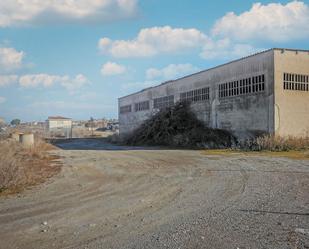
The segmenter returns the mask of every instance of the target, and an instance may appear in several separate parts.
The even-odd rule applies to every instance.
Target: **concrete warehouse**
[[[119,129],[122,136],[131,132],[144,122],[148,118],[162,108],[170,107],[179,101],[189,101],[193,110],[201,120],[210,127],[230,130],[240,137],[250,134],[270,133],[271,134],[299,136],[309,135],[309,50],[283,49],[275,48],[243,58],[203,71],[175,80],[169,81],[157,86],[148,88],[133,94],[119,98]]]

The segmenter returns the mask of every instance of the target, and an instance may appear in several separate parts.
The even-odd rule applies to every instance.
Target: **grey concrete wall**
[[[274,103],[273,99],[274,61],[274,50],[269,50],[264,52],[228,63],[214,68],[154,87],[138,92],[134,94],[119,98],[119,106],[132,104],[132,113],[119,114],[120,135],[124,135],[132,131],[136,128],[144,121],[157,111],[153,107],[153,99],[160,97],[171,95],[175,96],[175,102],[179,101],[180,93],[205,87],[210,87],[210,97],[207,101],[196,103],[192,103],[191,107],[197,115],[199,119],[203,120],[209,126],[215,128],[222,128],[232,130],[237,133],[243,133],[244,131],[255,132],[273,132],[274,126],[273,109]],[[243,79],[249,77],[255,76],[265,74],[266,83],[265,92],[253,93],[241,96],[227,97],[224,99],[219,99],[218,94],[219,84],[231,81]],[[150,111],[134,112],[134,103],[146,100],[150,100]]]
[[[281,50],[276,48],[275,53],[275,96],[275,133],[282,136],[309,136],[309,91],[289,90],[283,90],[283,84],[284,81],[283,76],[284,73],[291,73],[296,74],[309,75],[309,51]]]

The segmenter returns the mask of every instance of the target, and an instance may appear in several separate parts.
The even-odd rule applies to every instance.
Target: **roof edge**
[[[51,116],[47,118],[49,119],[47,120],[72,120],[72,118],[68,118],[59,116]]]

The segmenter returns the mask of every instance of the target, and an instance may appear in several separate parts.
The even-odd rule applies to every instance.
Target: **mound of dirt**
[[[195,114],[191,111],[189,103],[179,103],[174,106],[160,111],[147,120],[124,140],[127,145],[158,145],[182,147],[205,148],[222,148],[231,147],[236,140],[234,136],[230,132],[219,129],[213,129],[205,126],[203,122],[198,119]]]

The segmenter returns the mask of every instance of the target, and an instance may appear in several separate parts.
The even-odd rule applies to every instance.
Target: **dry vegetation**
[[[7,139],[0,141],[0,194],[7,194],[19,192],[26,188],[43,182],[60,171],[60,164],[52,161],[58,158],[47,153],[47,151],[54,148],[49,144],[37,139],[34,147],[30,149],[23,148],[20,143]]]
[[[283,157],[292,158],[290,159],[309,160],[309,137],[284,137],[272,135],[265,135],[253,139],[249,139],[240,143],[234,148],[218,150],[206,150],[205,153],[206,155],[217,156],[228,156],[240,154],[244,156],[262,156]]]
[[[245,150],[256,151],[273,151],[278,152],[282,151],[299,150],[308,150],[309,148],[309,137],[284,137],[272,135],[266,135],[255,138],[256,139],[253,139],[244,141],[246,142],[240,143],[240,148]]]

